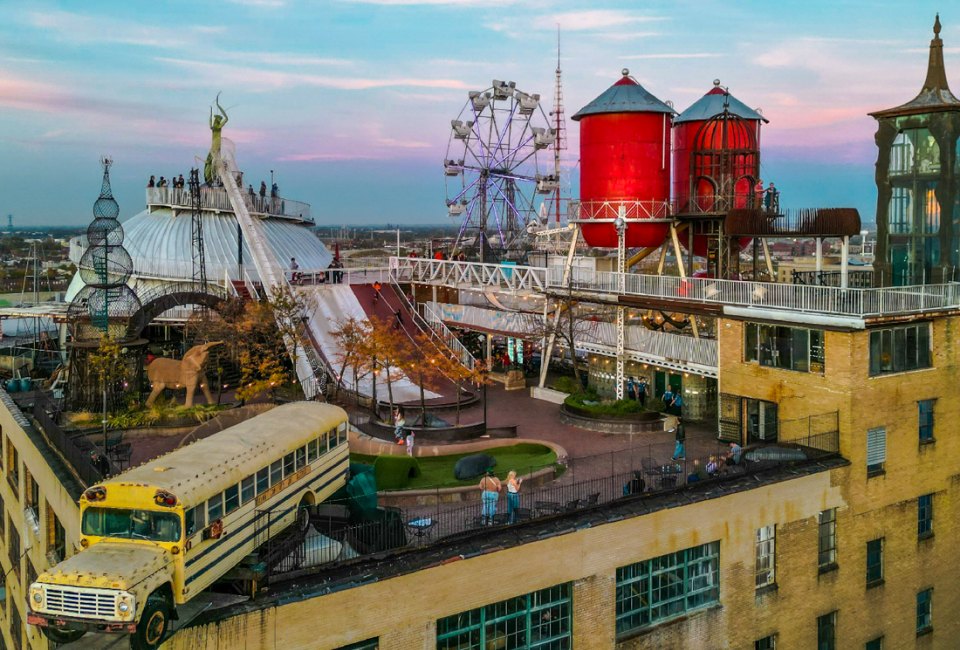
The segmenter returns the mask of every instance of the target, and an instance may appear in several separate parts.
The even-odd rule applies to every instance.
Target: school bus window
[[[255,494],[254,485],[255,478],[252,474],[241,481],[241,503],[245,504],[249,501],[254,498]]]
[[[305,466],[306,462],[306,446],[296,449],[296,462],[295,469],[299,470]]]
[[[283,464],[282,460],[277,460],[271,464],[270,469],[270,481],[271,485],[279,484],[282,480],[282,470]]]
[[[328,450],[333,448],[337,446],[336,433],[336,429],[333,429],[326,433],[327,441],[327,446]]]
[[[309,463],[314,461],[317,457],[317,440],[314,439],[309,442],[307,446],[307,462]]]
[[[327,443],[328,445],[327,438],[327,434],[322,434],[318,439],[318,454],[324,454],[328,450]]]
[[[193,534],[198,530],[204,527],[203,513],[202,508],[191,508],[185,512],[185,521],[186,535],[189,536]]]
[[[140,510],[90,507],[84,511],[82,522],[82,531],[84,535],[131,539],[143,539],[162,542],[177,542],[180,537],[180,519],[175,513]]]
[[[207,503],[207,520],[212,522],[221,517],[223,510],[223,494],[219,493],[211,498]]]
[[[293,475],[295,463],[294,458],[294,453],[290,453],[285,455],[283,459],[283,473],[284,477]]]
[[[265,467],[257,472],[256,477],[256,491],[258,495],[266,491],[269,487],[269,468]]]
[[[239,506],[239,486],[235,484],[226,488],[225,493],[225,513],[229,514],[236,510]]]

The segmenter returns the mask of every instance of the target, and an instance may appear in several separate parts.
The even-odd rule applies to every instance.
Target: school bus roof
[[[111,485],[134,484],[145,485],[168,490],[178,497],[185,507],[190,507],[203,500],[208,494],[240,481],[275,460],[348,419],[346,412],[338,406],[314,402],[297,402],[279,406],[215,434],[166,454],[103,482],[108,489]]]

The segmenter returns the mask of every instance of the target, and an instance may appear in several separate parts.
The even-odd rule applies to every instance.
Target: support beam
[[[679,241],[677,228],[676,227],[676,222],[670,224],[670,233],[678,266],[679,273],[681,278],[686,278],[686,274],[684,266],[682,252]]]
[[[541,355],[541,363],[539,387],[544,388],[550,360],[555,342],[556,336],[556,329],[558,326],[561,313],[559,299],[556,304],[553,324],[546,344],[542,350]],[[579,226],[577,225],[573,231],[562,278],[562,284],[568,287],[571,280],[572,266],[579,235]],[[571,350],[572,358],[575,365],[576,359],[575,351]]]
[[[815,253],[815,269],[817,273],[818,281],[818,285],[819,283],[820,274],[823,270],[822,247],[822,238],[816,236],[815,241],[816,250]]]
[[[765,238],[761,240],[764,255],[764,259],[767,270],[770,277],[770,281],[777,281],[775,276],[768,244]]]
[[[844,235],[842,239],[841,258],[841,288],[848,289],[848,276],[849,268],[848,270],[849,247],[849,236]]]

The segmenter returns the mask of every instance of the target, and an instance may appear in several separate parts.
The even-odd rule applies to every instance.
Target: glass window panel
[[[279,484],[282,480],[283,476],[283,460],[276,460],[270,466],[270,486]]]
[[[285,478],[292,475],[294,473],[295,461],[295,453],[291,452],[283,457],[283,477]]]
[[[257,472],[256,477],[256,492],[258,495],[264,492],[268,489],[270,484],[269,473],[270,473],[269,468],[265,467]]]
[[[817,618],[817,650],[836,650],[836,642],[835,638],[836,620],[837,612],[834,611]]]
[[[221,493],[211,498],[207,503],[207,520],[212,522],[221,517],[223,512],[223,494]]]
[[[254,498],[255,494],[255,477],[252,475],[243,479],[241,483],[241,503],[245,504]]]
[[[933,494],[922,495],[918,499],[918,536],[921,537],[929,536],[933,531],[932,525],[933,523]]]
[[[821,569],[836,564],[836,509],[832,508],[821,512],[818,519],[819,526],[818,535],[818,565]]]
[[[928,589],[918,592],[916,600],[917,603],[916,610],[917,615],[916,620],[916,629],[918,633],[926,631],[932,627],[932,589]]]
[[[299,470],[305,466],[307,461],[307,450],[306,446],[297,449],[296,452],[295,469]]]
[[[237,484],[227,487],[224,493],[225,497],[225,513],[229,514],[236,510],[240,506],[239,495],[239,487]]]
[[[318,444],[316,439],[309,441],[307,448],[307,462],[310,463],[318,458],[318,451],[317,453]]]
[[[774,584],[775,582],[775,543],[776,525],[759,528],[756,533],[756,587],[758,588]]]
[[[866,576],[866,581],[868,585],[875,583],[883,579],[883,538],[867,541]]]

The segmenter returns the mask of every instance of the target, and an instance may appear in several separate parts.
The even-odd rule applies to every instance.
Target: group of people
[[[626,389],[627,399],[639,401],[642,406],[645,406],[647,397],[648,387],[647,377],[641,376],[638,381],[635,377],[630,376],[626,383]]]
[[[147,188],[164,188],[171,187],[175,189],[183,189],[185,186],[185,180],[183,175],[179,173],[179,176],[173,177],[168,181],[164,176],[160,176],[159,182],[154,175],[151,175],[148,181]]]
[[[493,525],[497,514],[499,498],[504,486],[491,467],[482,478],[478,486],[481,491],[482,507],[481,516],[483,525]],[[508,473],[505,486],[507,495],[508,523],[515,523],[520,505],[520,490],[523,479],[518,477],[516,471],[510,469]]]
[[[630,375],[626,382],[626,399],[639,401],[642,406],[646,405],[647,396],[650,390],[647,378],[643,375],[638,379]],[[684,405],[682,395],[680,389],[672,387],[668,383],[661,397],[664,404],[665,412],[672,415],[680,416]]]
[[[337,284],[342,283],[343,277],[343,264],[339,258],[335,258],[330,264],[327,271],[323,272],[317,274],[317,282],[321,284],[325,283],[329,274],[330,283]],[[295,258],[296,257],[292,257],[289,264],[291,284],[298,285],[303,284],[305,280],[304,274],[300,272],[300,268]]]
[[[779,192],[772,181],[765,189],[762,179],[758,179],[754,188],[755,200],[755,207],[762,208],[767,211],[772,211],[776,212],[779,208]]]

